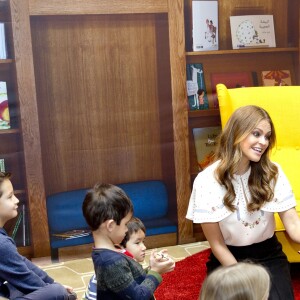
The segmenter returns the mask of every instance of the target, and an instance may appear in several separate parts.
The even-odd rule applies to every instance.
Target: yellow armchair
[[[219,103],[222,127],[225,125],[233,111],[239,107],[247,105],[255,105],[260,106],[266,110],[270,115],[275,127],[277,140],[277,144],[271,155],[271,160],[279,163],[287,176],[292,186],[297,202],[297,212],[300,217],[300,86],[282,86],[260,87],[253,87],[228,89],[222,84],[217,84],[217,94]],[[276,213],[276,234],[281,243],[286,254],[290,262],[300,262],[300,254],[296,251],[300,251],[300,244],[297,244],[290,240],[278,215]]]

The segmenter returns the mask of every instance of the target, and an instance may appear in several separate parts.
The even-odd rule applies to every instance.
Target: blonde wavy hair
[[[278,169],[276,165],[270,161],[269,157],[272,149],[276,143],[276,136],[273,123],[268,113],[263,108],[251,105],[238,108],[231,116],[219,137],[215,156],[215,160],[221,160],[215,172],[215,176],[218,182],[227,189],[223,202],[226,207],[232,211],[235,210],[234,202],[236,195],[232,183],[233,174],[237,171],[239,163],[243,155],[239,144],[254,130],[261,121],[267,120],[271,127],[271,135],[269,139],[269,145],[258,162],[250,161],[251,171],[249,178],[248,185],[250,191],[251,199],[248,204],[248,210],[253,211],[258,210],[264,203],[272,200],[274,195],[274,186],[277,179]]]
[[[201,290],[199,297],[199,300],[267,300],[269,295],[270,285],[270,276],[266,269],[261,265],[245,262],[240,262],[230,266],[221,266],[208,275],[203,284]]]

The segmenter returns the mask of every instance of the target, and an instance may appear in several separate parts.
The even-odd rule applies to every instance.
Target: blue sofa
[[[46,200],[50,240],[51,256],[52,261],[58,261],[58,249],[63,247],[74,246],[92,243],[93,239],[91,234],[73,239],[63,239],[54,235],[77,229],[89,229],[82,213],[82,203],[88,189],[77,189],[79,190],[68,191],[49,195]],[[142,220],[146,227],[146,234],[149,236],[172,233],[177,233],[177,223],[170,217],[169,210],[169,203],[167,190],[165,185],[162,181],[156,180],[144,181],[120,184],[117,185],[123,189],[133,202],[134,208],[134,215]]]

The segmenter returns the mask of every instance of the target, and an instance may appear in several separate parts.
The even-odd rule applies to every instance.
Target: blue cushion
[[[135,182],[131,183],[119,184],[118,186],[124,190],[124,191],[129,197],[132,200],[134,208],[134,215],[144,221],[163,217],[167,214],[168,208],[168,197],[166,187],[162,181],[143,181],[139,182]]]
[[[76,190],[54,194],[47,197],[47,207],[49,228],[52,233],[67,231],[74,229],[84,228],[88,228],[88,225],[85,220],[82,213],[82,203],[86,194],[87,189],[80,189]]]
[[[163,181],[145,181],[120,184],[118,186],[123,189],[132,201],[134,208],[134,215],[140,218],[145,225],[148,236],[160,234],[172,233],[177,232],[177,224],[167,218],[168,208],[168,196],[166,188]],[[82,213],[82,203],[86,194],[89,189],[79,189],[76,190],[58,193],[48,196],[46,201],[47,207],[49,228],[51,244],[51,248],[56,248],[86,244],[94,242],[92,236],[89,236],[65,240],[54,237],[52,233],[59,233],[75,229],[89,229]]]

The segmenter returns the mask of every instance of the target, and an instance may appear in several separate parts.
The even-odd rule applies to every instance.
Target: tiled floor
[[[59,263],[51,264],[51,261],[49,257],[36,259],[33,259],[33,262],[40,266],[56,281],[66,285],[72,286],[74,290],[78,295],[78,299],[81,299],[84,292],[91,276],[93,273],[93,266],[92,261],[89,254],[84,254],[75,259],[72,257],[65,257],[61,259]],[[181,245],[159,248],[162,249],[168,249],[168,254],[176,261],[180,261],[186,257],[194,254],[209,248],[208,242],[196,242],[196,243]],[[145,264],[146,266],[151,250],[147,250]]]

